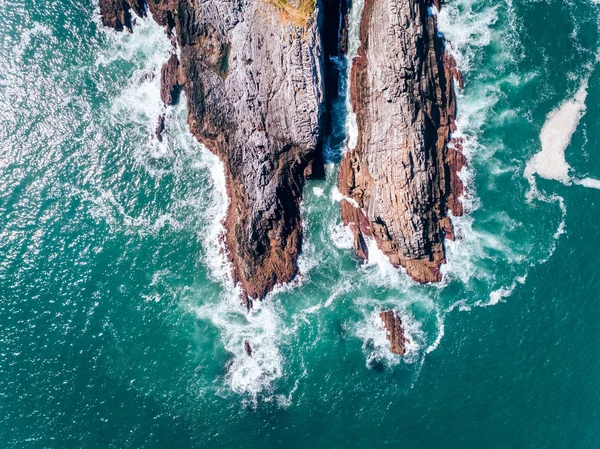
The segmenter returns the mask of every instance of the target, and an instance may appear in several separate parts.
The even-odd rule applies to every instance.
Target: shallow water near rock
[[[596,65],[600,8],[594,1],[449,0],[437,18],[465,78],[465,89],[459,92],[458,125],[471,166],[462,173],[470,192],[464,200],[468,214],[454,220],[458,241],[449,243],[442,285],[417,286],[373,249],[366,265],[353,256],[351,236],[341,224],[337,179],[341,134],[328,141],[326,179],[307,183],[302,207],[306,231],[298,280],[277,290],[249,316],[241,307],[219,248],[220,223],[227,205],[221,164],[189,135],[184,103],[165,109],[160,102],[158,71],[169,55],[170,41],[150,19],[137,19],[133,35],[103,29],[93,2],[3,0],[0,9],[0,440],[6,448],[324,447],[487,448],[596,447],[600,442],[599,294],[596,243],[600,237],[596,216],[600,192],[592,187],[600,175],[600,102],[600,73]],[[526,164],[542,152],[545,125],[586,83],[587,87],[577,120],[563,137],[568,179],[526,172]],[[410,342],[405,357],[392,354],[377,315],[388,307],[400,312]],[[344,112],[345,98],[341,95],[334,130],[354,132]],[[166,113],[163,143],[150,139],[160,113]],[[252,347],[252,358],[243,350],[246,339]]]

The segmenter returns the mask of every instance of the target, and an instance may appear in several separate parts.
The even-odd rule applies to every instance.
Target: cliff
[[[354,232],[356,253],[363,258],[368,258],[365,238],[374,238],[393,265],[403,267],[416,282],[433,282],[441,280],[440,265],[445,262],[444,236],[453,238],[452,225],[448,216],[448,208],[455,215],[462,214],[462,204],[458,199],[464,189],[457,173],[465,163],[462,153],[448,146],[454,126],[455,110],[454,79],[459,73],[450,55],[445,53],[443,40],[438,34],[435,16],[429,13],[433,3],[429,0],[365,0],[360,26],[361,45],[350,75],[352,106],[357,118],[358,137],[356,146],[345,155],[340,171],[340,190],[345,197],[341,204],[343,221]],[[452,146],[458,149],[460,141]]]
[[[251,298],[261,298],[277,284],[290,281],[298,271],[296,261],[303,236],[299,208],[304,181],[313,171],[313,165],[322,138],[321,131],[324,108],[324,52],[319,27],[322,17],[320,5],[313,0],[299,0],[295,3],[278,0],[148,0],[147,6],[155,20],[173,36],[179,49],[179,60],[175,55],[163,66],[161,96],[168,105],[176,100],[179,88],[185,92],[188,104],[188,122],[193,135],[223,161],[230,204],[225,222],[226,231],[225,242],[235,281],[241,283],[247,307],[251,307]],[[119,29],[130,27],[130,7],[139,13],[139,2],[135,0],[100,0],[100,8],[104,24]]]

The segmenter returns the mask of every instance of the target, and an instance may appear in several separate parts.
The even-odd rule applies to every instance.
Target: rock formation
[[[244,350],[247,356],[250,357],[252,356],[252,349],[250,344],[248,340],[244,340]]]
[[[165,129],[165,115],[163,114],[159,116],[156,127],[155,126],[155,131],[154,135],[159,142],[162,142],[163,137],[162,136],[163,133]]]
[[[401,319],[395,311],[391,310],[380,312],[380,317],[386,330],[387,334],[386,336],[390,343],[391,352],[402,355],[405,353],[405,344],[407,340],[404,335],[404,330]]]
[[[340,172],[340,190],[345,197],[341,204],[343,221],[354,232],[356,253],[363,258],[368,257],[365,238],[373,238],[394,266],[402,266],[413,279],[419,282],[441,281],[440,265],[445,262],[444,236],[453,238],[452,225],[448,216],[448,208],[455,215],[463,214],[462,204],[458,199],[462,192],[462,184],[457,173],[466,163],[457,143],[449,148],[450,134],[454,129],[455,111],[454,76],[460,76],[452,57],[444,51],[444,43],[437,31],[435,15],[431,14],[432,0],[365,0],[360,26],[361,47],[352,67],[350,83],[353,109],[356,115],[358,130],[357,145],[345,155]]]
[[[188,101],[188,124],[195,137],[223,161],[230,205],[225,221],[226,234],[224,240],[234,280],[242,285],[245,305],[250,309],[253,298],[261,298],[277,284],[290,281],[297,272],[297,258],[303,236],[299,208],[305,178],[314,173],[324,132],[331,127],[331,118],[326,111],[338,89],[339,75],[326,60],[348,46],[348,35],[343,25],[348,23],[347,0],[146,0],[99,0],[103,24],[119,30],[132,28],[131,10],[144,16],[146,7],[174,41],[174,53],[161,70],[161,97],[166,105],[176,103],[182,89]],[[351,71],[351,97],[359,131],[357,145],[346,154],[340,168],[340,191],[346,196],[341,205],[343,220],[354,233],[356,253],[363,258],[369,257],[365,238],[373,238],[395,266],[404,266],[411,277],[420,282],[440,281],[440,265],[445,262],[444,237],[453,238],[448,209],[455,215],[462,214],[462,203],[458,200],[463,187],[457,173],[465,163],[458,141],[448,146],[455,116],[454,77],[461,83],[460,74],[437,32],[435,16],[429,13],[434,0],[365,0],[360,27],[361,45]],[[165,121],[160,117],[154,134],[160,141]]]
[[[132,22],[131,9],[139,16],[145,16],[144,0],[100,0],[100,12],[103,25],[109,27],[113,28],[118,31],[126,29],[131,32],[132,30]]]
[[[228,2],[216,0],[148,0],[147,6],[155,20],[175,37],[179,51],[179,61],[175,55],[163,66],[161,95],[166,104],[176,101],[177,91],[182,86],[187,98],[189,127],[196,138],[223,161],[230,204],[225,223],[226,230],[225,243],[234,278],[244,289],[247,307],[251,306],[251,298],[261,298],[277,284],[290,281],[297,272],[296,260],[300,249],[302,233],[299,205],[305,178],[313,173],[313,163],[321,141],[321,125],[324,108],[324,53],[319,26],[323,20],[320,4],[312,0],[298,0],[294,3],[271,0],[241,0]],[[103,23],[116,29],[130,28],[129,8],[139,11],[139,0],[100,0]]]

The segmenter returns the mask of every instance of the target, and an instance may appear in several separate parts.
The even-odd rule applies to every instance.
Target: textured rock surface
[[[177,55],[173,54],[167,62],[163,66],[161,70],[161,90],[160,92],[162,101],[166,105],[172,105],[177,103],[183,82],[183,77],[180,73],[179,68],[179,61]]]
[[[386,330],[387,334],[386,336],[390,343],[390,348],[393,353],[403,355],[405,352],[405,344],[407,340],[404,335],[404,330],[401,319],[394,310],[388,310],[380,313],[380,317]]]
[[[440,265],[445,262],[444,233],[452,235],[452,226],[446,214],[449,206],[455,216],[462,213],[462,205],[458,199],[463,189],[456,172],[465,164],[463,156],[447,145],[454,127],[455,105],[453,73],[458,73],[451,57],[444,52],[443,43],[437,32],[435,16],[429,15],[430,0],[365,0],[360,27],[361,48],[353,63],[350,82],[353,108],[357,118],[358,138],[356,147],[346,154],[340,172],[340,191],[348,198],[342,201],[343,220],[355,232],[355,247],[359,256],[365,257],[364,237],[374,237],[380,248],[394,265],[405,267],[409,275],[418,282],[441,281]]]
[[[121,31],[124,29],[132,30],[132,21],[131,10],[133,9],[138,16],[145,16],[144,0],[100,0],[99,3],[101,16],[103,25]]]
[[[269,1],[249,0],[228,1],[210,0],[148,0],[148,7],[154,19],[175,36],[180,51],[179,64],[171,59],[163,69],[163,97],[167,103],[173,100],[173,86],[182,85],[188,100],[188,122],[192,133],[224,162],[230,204],[225,224],[227,232],[225,242],[232,265],[234,279],[240,282],[247,295],[254,298],[262,297],[277,284],[290,281],[297,272],[296,258],[300,249],[302,231],[299,204],[305,179],[313,170],[313,161],[321,139],[321,124],[324,107],[324,57],[318,23],[322,18],[319,5],[302,3],[298,13],[282,10]],[[119,15],[103,8],[104,23],[113,24],[112,16]],[[110,5],[124,5],[113,0],[102,0]]]
[[[244,350],[247,356],[251,357],[252,355],[252,349],[250,344],[248,340],[245,340],[244,343]]]

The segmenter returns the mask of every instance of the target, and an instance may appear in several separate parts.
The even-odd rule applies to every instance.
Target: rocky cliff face
[[[188,122],[192,133],[224,162],[230,204],[225,224],[226,234],[225,241],[235,280],[241,284],[247,296],[260,299],[277,284],[290,281],[297,271],[296,259],[301,246],[302,230],[299,206],[305,178],[311,175],[321,136],[322,119],[324,110],[324,54],[319,27],[322,17],[320,4],[310,0],[300,0],[296,3],[267,0],[148,0],[148,7],[154,19],[172,34],[179,49],[179,60],[175,56],[163,67],[161,96],[167,104],[176,101],[178,89],[183,87],[188,101]],[[130,26],[129,9],[139,10],[138,0],[100,0],[103,23],[118,29]],[[252,301],[246,297],[247,307]]]
[[[466,164],[461,153],[448,146],[456,112],[453,77],[459,74],[450,56],[444,52],[444,44],[437,31],[435,16],[430,13],[433,4],[431,0],[365,0],[360,26],[361,47],[353,63],[350,82],[353,108],[357,118],[358,138],[356,146],[345,155],[340,172],[340,190],[346,197],[341,204],[343,220],[355,234],[355,248],[359,257],[368,258],[365,238],[374,238],[393,265],[404,267],[412,278],[419,282],[441,281],[440,265],[445,262],[444,237],[452,238],[452,226],[447,215],[449,207],[454,215],[462,215],[462,204],[458,199],[462,192],[462,184],[456,173]]]

